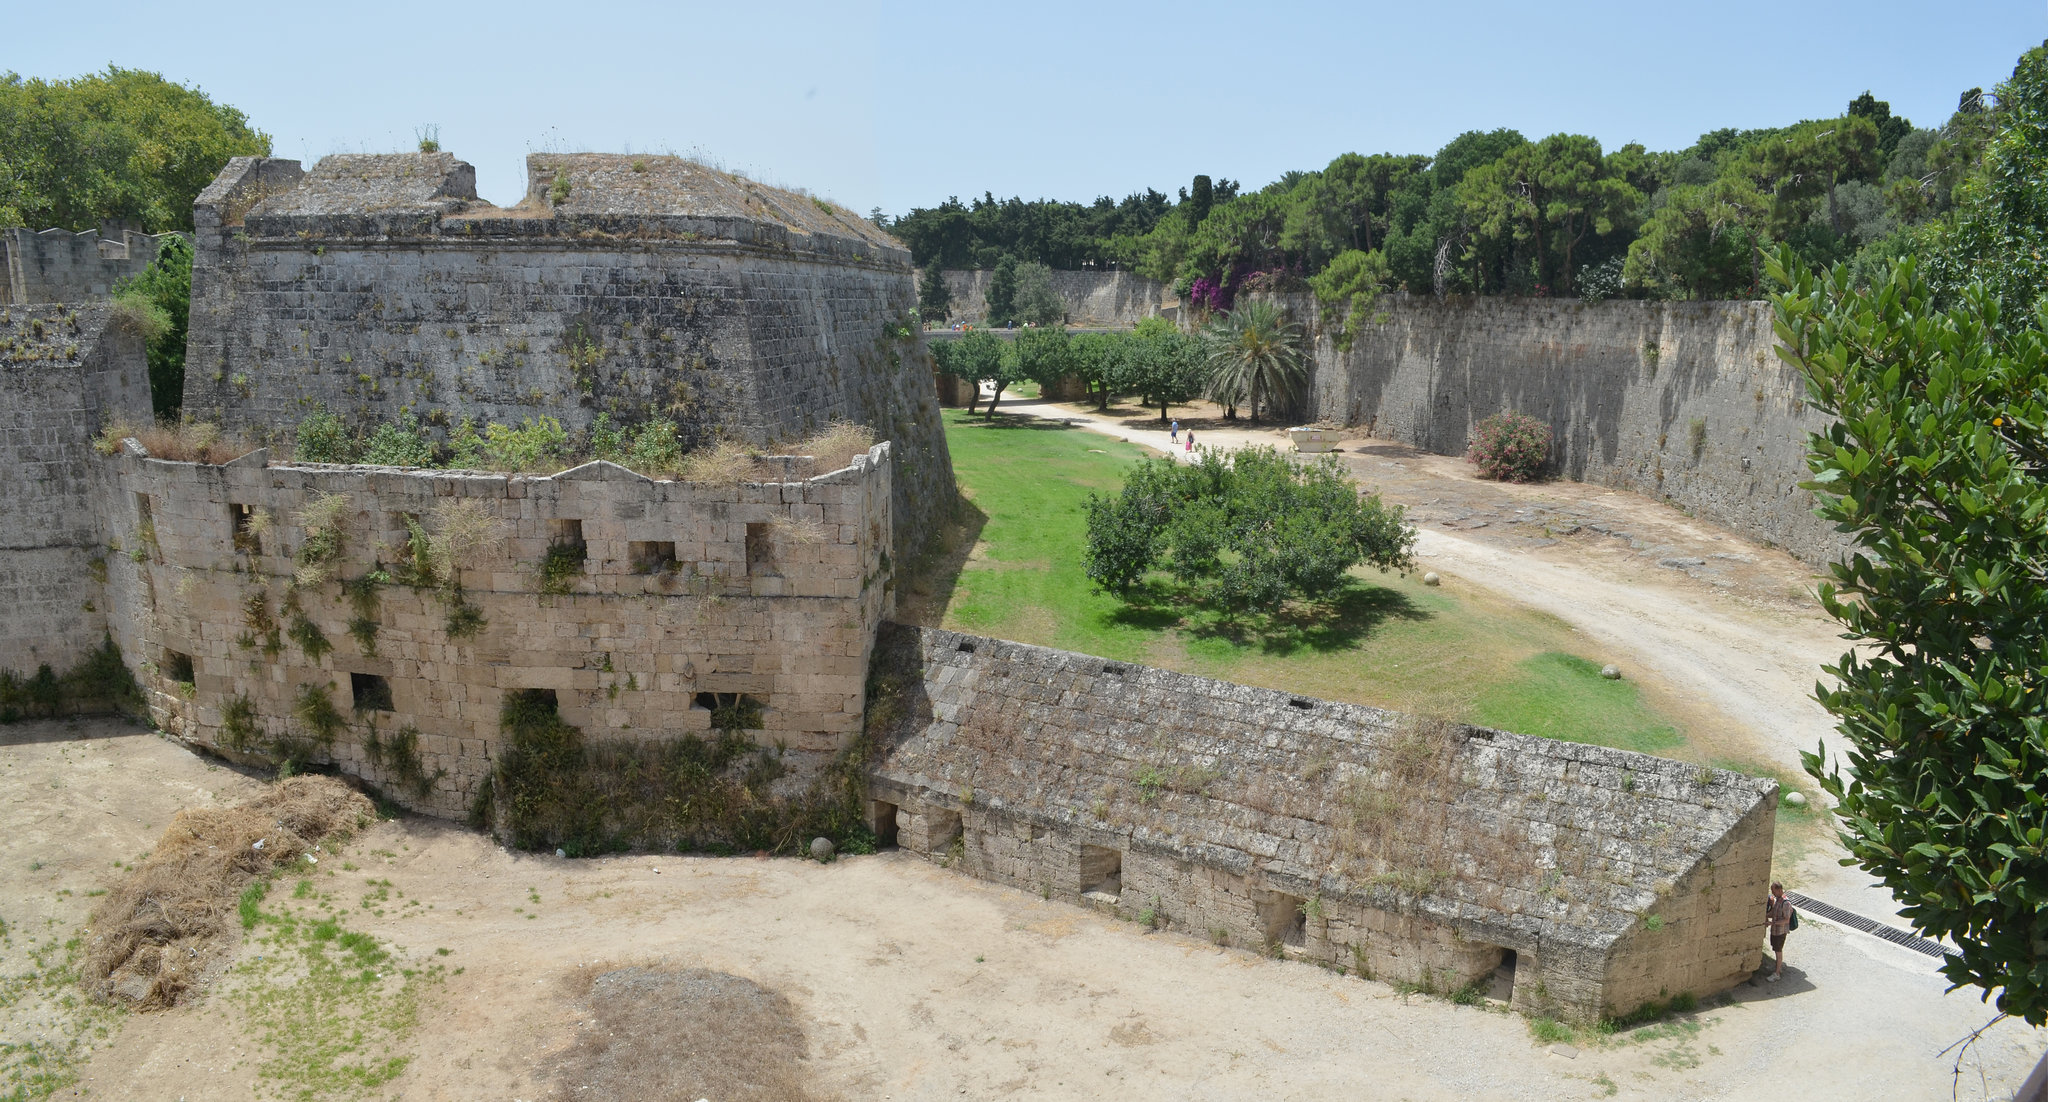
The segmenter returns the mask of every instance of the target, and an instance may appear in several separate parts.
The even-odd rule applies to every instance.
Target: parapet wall
[[[319,743],[305,694],[323,695],[345,722],[338,736],[311,754],[437,816],[462,817],[491,768],[505,694],[522,689],[553,691],[562,718],[594,741],[700,734],[710,728],[712,708],[749,698],[761,708],[756,742],[825,756],[860,729],[868,657],[876,626],[890,609],[890,445],[881,443],[846,469],[802,479],[803,460],[785,460],[789,481],[727,485],[654,481],[601,461],[546,477],[350,466],[271,464],[262,450],[220,467],[126,455],[99,461],[95,506],[113,530],[108,584],[114,637],[141,677],[153,718],[176,737],[230,756],[266,754],[286,740]],[[422,774],[437,778],[424,797],[400,784],[395,764],[373,760],[369,737],[385,739],[414,727]],[[474,556],[421,576],[422,548],[465,546],[448,534],[466,525]],[[541,563],[560,547],[571,569],[549,584]],[[307,550],[317,533],[330,533],[334,551]]]
[[[860,421],[894,444],[898,557],[913,550],[952,507],[955,491],[926,349],[912,322],[916,294],[906,251],[865,220],[823,202],[781,192],[672,157],[532,156],[528,168],[535,192],[516,208],[499,209],[475,198],[473,169],[447,154],[327,157],[307,173],[291,162],[239,157],[197,201],[194,295],[184,408],[237,429],[279,439],[316,407],[365,423],[413,417],[440,433],[469,418],[480,424],[552,416],[577,433],[603,414],[622,426],[661,416],[678,424],[688,447],[726,436],[766,447],[800,438],[834,420]]]
[[[889,625],[878,645],[873,723],[884,731],[871,783],[878,834],[975,875],[1236,945],[1265,949],[1444,991],[1504,980],[1514,1008],[1586,1021],[1684,991],[1705,996],[1749,977],[1760,959],[1756,906],[1769,882],[1776,783],[1640,754],[1429,721],[998,640]]]
[[[1849,541],[1811,513],[1816,499],[1797,485],[1809,477],[1805,461],[1806,434],[1822,429],[1826,419],[1806,405],[1803,381],[1775,355],[1770,306],[1762,302],[1602,302],[1492,298],[1435,299],[1397,294],[1379,299],[1348,352],[1337,350],[1311,296],[1287,296],[1288,305],[1317,330],[1311,417],[1370,429],[1376,435],[1451,456],[1466,452],[1476,422],[1509,409],[1546,421],[1553,431],[1553,468],[1564,477],[1627,489],[1677,505],[1817,564],[1844,555]]]
[[[1068,325],[1095,328],[1129,328],[1148,317],[1172,310],[1180,304],[1170,285],[1122,271],[1052,271],[1052,286],[1068,307]],[[985,325],[987,318],[986,293],[993,272],[989,270],[949,270],[943,272],[951,299],[948,322]]]
[[[165,235],[152,235],[118,227],[80,232],[50,228],[39,232],[17,227],[0,231],[0,304],[73,303],[110,297],[114,285],[145,270],[154,260]]]
[[[0,669],[32,674],[43,663],[61,673],[102,642],[108,621],[98,578],[104,559],[105,528],[94,508],[92,438],[104,422],[116,418],[146,421],[151,409],[145,356],[140,336],[113,321],[107,303],[68,306],[0,307],[0,461],[7,475],[0,479]]]

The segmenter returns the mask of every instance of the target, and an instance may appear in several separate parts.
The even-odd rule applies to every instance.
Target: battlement
[[[778,189],[672,155],[532,154],[527,159],[528,193],[517,206],[501,209],[476,195],[474,167],[446,152],[327,156],[303,173],[295,161],[241,158],[222,175],[225,184],[200,196],[199,206],[210,210],[209,224],[241,224],[244,239],[255,243],[404,238],[470,247],[519,239],[538,244],[552,239],[579,246],[598,241],[678,242],[825,256],[837,261],[908,269],[909,252],[866,219],[822,200]]]
[[[101,229],[79,232],[63,229],[33,231],[18,226],[0,232],[0,304],[73,303],[110,297],[114,285],[145,270],[156,258],[161,242],[173,234],[153,235],[112,224]]]

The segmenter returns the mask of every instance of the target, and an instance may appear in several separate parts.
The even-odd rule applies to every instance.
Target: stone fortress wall
[[[362,423],[412,417],[440,433],[471,417],[478,425],[552,415],[576,433],[604,414],[627,426],[655,416],[674,420],[691,447],[722,435],[770,448],[839,420],[859,421],[894,444],[898,557],[913,551],[951,507],[955,492],[928,356],[914,325],[915,289],[907,252],[866,220],[817,200],[782,192],[675,157],[535,154],[529,158],[530,193],[519,206],[503,210],[476,199],[473,168],[446,153],[326,157],[307,172],[293,161],[238,157],[199,199],[185,409],[238,430],[280,437],[316,407]]]
[[[1052,271],[1052,287],[1069,306],[1068,324],[1088,328],[1130,328],[1145,318],[1162,314],[1172,315],[1180,304],[1169,284],[1135,275],[1125,271]],[[943,274],[951,299],[947,323],[986,324],[986,297],[988,285],[993,273],[989,270],[945,270]]]
[[[281,737],[312,741],[304,694],[323,693],[345,722],[337,738],[310,755],[378,785],[392,797],[440,817],[461,818],[491,768],[505,693],[522,688],[553,691],[562,717],[594,740],[705,733],[714,707],[746,696],[762,708],[755,742],[823,757],[860,729],[869,648],[892,603],[888,561],[891,445],[880,443],[845,469],[803,478],[804,460],[780,460],[787,480],[729,485],[655,481],[600,461],[547,477],[274,462],[261,450],[221,466],[150,459],[135,445],[100,463],[93,510],[110,526],[106,601],[114,637],[141,678],[152,717],[172,735],[230,757],[264,757]],[[468,565],[417,576],[414,530],[439,539],[461,510],[482,517],[483,546]],[[437,778],[425,794],[407,789],[367,747],[414,726],[421,770]],[[322,498],[331,498],[338,552],[309,578],[306,549]],[[577,571],[545,593],[540,562],[555,547],[573,548]],[[458,629],[455,613],[464,607],[481,620]]]
[[[0,461],[7,473],[0,481],[0,669],[30,674],[45,663],[61,674],[103,641],[107,627],[105,595],[99,582],[104,568],[105,525],[94,507],[95,456],[90,441],[104,423],[119,418],[146,420],[152,408],[141,336],[116,321],[106,302],[69,305],[0,306]]]
[[[1288,305],[1318,332],[1310,419],[1367,427],[1375,437],[1402,441],[1438,454],[1463,455],[1478,420],[1509,409],[1547,421],[1553,433],[1553,468],[1563,477],[1622,488],[1679,506],[1816,564],[1844,555],[1848,541],[1812,513],[1815,497],[1797,485],[1810,476],[1804,461],[1807,435],[1824,427],[1826,419],[1806,404],[1803,380],[1778,358],[1768,302],[1578,302],[1545,299],[1465,298],[1445,300],[1399,294],[1382,297],[1348,351],[1336,350],[1311,295],[1288,296]]]
[[[154,260],[165,235],[151,235],[115,224],[100,229],[77,232],[61,229],[34,231],[21,227],[0,230],[0,304],[77,303],[109,297],[116,282],[140,274]]]
[[[889,626],[878,649],[876,680],[891,693],[878,707],[888,724],[870,786],[877,834],[974,875],[1226,943],[1309,959],[1443,992],[1489,984],[1516,1009],[1589,1021],[1683,991],[1705,996],[1748,978],[1760,962],[1757,905],[1770,879],[1776,783],[1631,752],[1450,725],[993,639]]]

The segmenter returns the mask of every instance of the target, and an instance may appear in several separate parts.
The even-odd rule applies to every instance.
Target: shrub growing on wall
[[[1468,456],[1484,478],[1513,482],[1533,482],[1541,478],[1549,458],[1551,434],[1548,426],[1532,417],[1510,411],[1485,418],[1475,428]]]

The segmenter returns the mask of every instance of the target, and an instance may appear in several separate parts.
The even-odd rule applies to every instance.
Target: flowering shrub
[[[1481,477],[1512,482],[1528,482],[1540,480],[1549,457],[1551,434],[1548,426],[1532,417],[1509,411],[1486,418],[1475,427],[1467,458],[1477,466]]]

